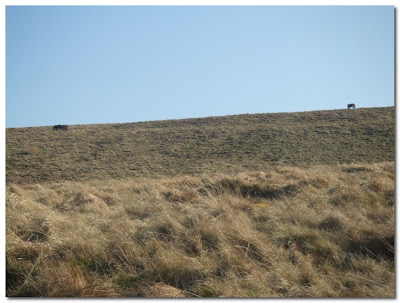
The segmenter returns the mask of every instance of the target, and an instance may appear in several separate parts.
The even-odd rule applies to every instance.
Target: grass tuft
[[[308,113],[249,115],[111,125],[71,126],[68,132],[53,132],[47,128],[7,129],[6,240],[6,296],[11,297],[29,296],[40,297],[352,297],[394,298],[394,248],[395,223],[394,158],[394,108],[381,108],[350,111],[324,111]],[[24,151],[25,146],[40,146],[39,153]]]

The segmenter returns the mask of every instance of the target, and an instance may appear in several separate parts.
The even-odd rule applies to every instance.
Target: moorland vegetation
[[[73,125],[65,132],[52,131],[52,127],[6,129],[6,296],[81,297],[380,297],[394,297],[394,204],[394,107],[382,108],[279,114],[263,114],[135,123],[98,125]]]

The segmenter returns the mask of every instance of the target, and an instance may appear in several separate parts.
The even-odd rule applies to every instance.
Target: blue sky
[[[341,109],[354,102],[359,107],[394,106],[394,6],[74,6],[6,6],[6,127],[41,126],[59,124],[117,123],[156,120],[190,118],[252,113],[288,112]]]

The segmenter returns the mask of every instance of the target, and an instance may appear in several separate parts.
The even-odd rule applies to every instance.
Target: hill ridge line
[[[166,122],[172,121],[174,122],[190,120],[213,119],[234,117],[245,116],[272,115],[277,115],[281,114],[285,115],[306,113],[323,112],[346,111],[349,110],[344,108],[342,109],[338,109],[316,110],[307,111],[285,112],[278,112],[256,113],[250,113],[234,114],[224,115],[210,116],[186,118],[177,118],[167,119],[151,120],[128,122],[115,122],[97,123],[81,124],[83,123],[77,124],[67,124],[70,126],[92,126],[90,125],[96,126],[103,125],[108,126],[106,125],[125,124],[132,124]],[[52,127],[55,125],[42,125],[40,126],[34,126],[12,127],[6,127],[6,129],[36,128],[48,127]],[[394,106],[387,106],[385,107],[360,107],[355,110],[375,109],[394,108]],[[64,122],[60,124],[65,124]]]

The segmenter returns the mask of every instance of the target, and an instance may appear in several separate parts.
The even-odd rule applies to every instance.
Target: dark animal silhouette
[[[68,125],[55,125],[53,128],[53,130],[59,130],[68,131]]]
[[[356,108],[354,103],[350,104],[348,104],[348,109],[352,108],[355,109]]]

